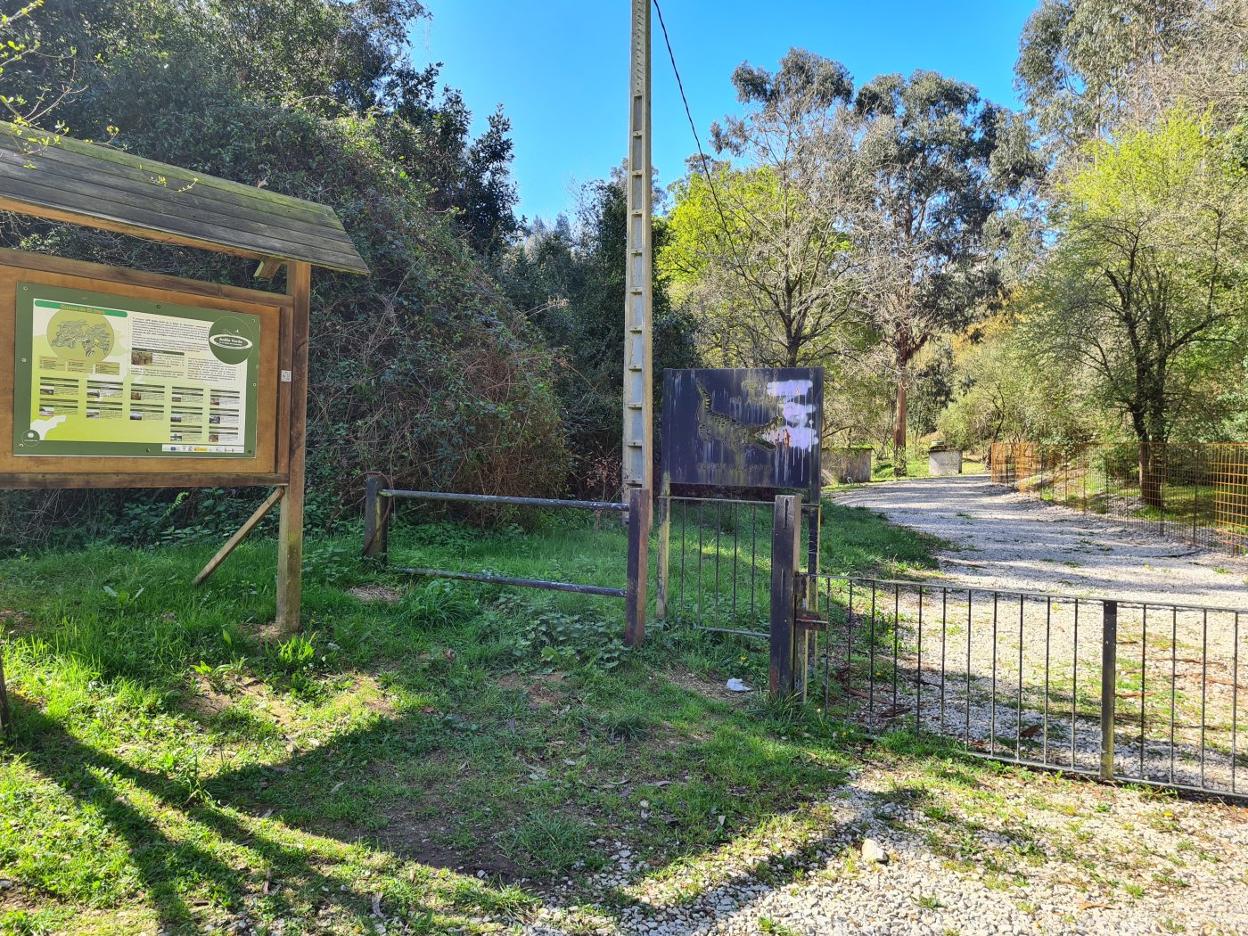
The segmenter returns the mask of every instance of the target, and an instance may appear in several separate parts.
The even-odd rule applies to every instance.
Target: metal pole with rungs
[[[652,248],[651,69],[651,0],[632,0],[629,136],[626,188],[627,210],[627,235],[623,395],[623,431],[622,478],[626,500],[629,489],[652,490],[653,460],[652,416]]]

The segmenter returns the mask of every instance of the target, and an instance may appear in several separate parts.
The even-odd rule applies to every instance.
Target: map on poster
[[[261,318],[249,314],[125,298],[114,295],[25,283],[18,285],[14,401],[14,454],[21,455],[213,457],[248,457],[255,454],[257,377],[260,348]]]

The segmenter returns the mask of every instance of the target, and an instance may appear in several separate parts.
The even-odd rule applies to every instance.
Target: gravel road
[[[986,476],[971,476],[908,480],[851,488],[833,496],[839,504],[872,509],[895,523],[939,537],[951,545],[939,553],[942,575],[978,588],[1047,591],[1086,597],[1118,597],[1139,600],[1248,607],[1248,561],[1210,550],[1165,540],[1101,517],[1045,503],[992,483]]]
[[[1248,810],[1206,803],[1184,802],[1130,790],[1056,779],[1044,774],[963,774],[955,764],[899,762],[869,764],[825,802],[804,807],[737,838],[724,848],[657,871],[640,867],[626,850],[612,856],[613,866],[594,882],[596,899],[582,903],[554,901],[517,930],[529,936],[570,936],[574,934],[649,934],[653,936],[839,936],[843,934],[1009,936],[1016,934],[1228,934],[1248,932],[1248,877],[1242,857],[1248,847]],[[883,865],[862,859],[865,840],[876,842],[888,859]]]

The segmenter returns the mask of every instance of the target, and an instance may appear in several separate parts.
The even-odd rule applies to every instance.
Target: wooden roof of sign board
[[[292,260],[341,271],[363,274],[370,272],[332,209],[325,206],[139,157],[116,149],[0,122],[0,208],[170,242],[270,261]]]

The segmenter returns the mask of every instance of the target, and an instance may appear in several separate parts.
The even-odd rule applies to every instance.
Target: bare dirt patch
[[[399,602],[402,598],[402,593],[398,590],[388,586],[376,584],[368,584],[354,587],[348,590],[348,594],[365,603],[376,603],[393,604]]]

